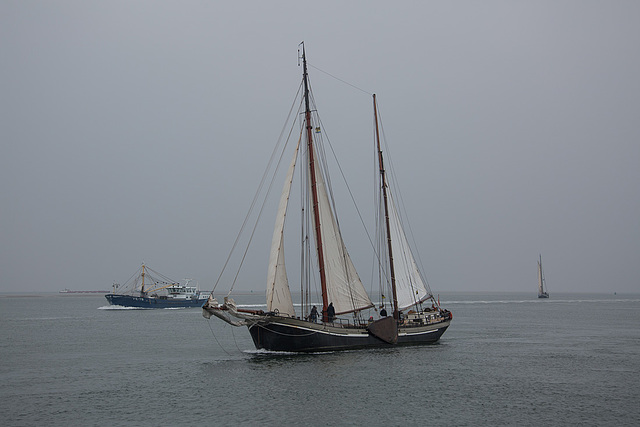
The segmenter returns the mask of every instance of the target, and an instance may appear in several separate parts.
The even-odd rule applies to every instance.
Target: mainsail
[[[315,169],[315,179],[318,198],[318,209],[320,220],[320,229],[322,234],[324,263],[328,301],[333,303],[336,314],[347,313],[369,308],[373,305],[359,277],[342,239],[338,225],[332,210],[326,187],[318,161],[318,156],[314,154]]]

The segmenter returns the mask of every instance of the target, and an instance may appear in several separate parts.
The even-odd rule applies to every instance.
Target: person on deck
[[[333,305],[333,303],[330,303],[327,309],[327,318],[328,322],[333,322],[335,318],[335,309]]]
[[[317,320],[318,313],[317,308],[314,304],[310,312],[309,319],[310,321],[315,323]]]

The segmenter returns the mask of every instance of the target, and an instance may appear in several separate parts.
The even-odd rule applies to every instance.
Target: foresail
[[[342,239],[339,228],[331,207],[326,187],[316,155],[314,155],[315,162],[316,180],[318,199],[318,207],[323,243],[323,253],[325,264],[325,272],[327,287],[328,301],[333,303],[335,310],[337,314],[352,312],[373,306],[371,301],[359,277]]]
[[[277,311],[282,315],[286,315],[295,316],[295,311],[293,305],[286,272],[284,253],[284,225],[289,197],[291,190],[294,171],[300,143],[300,141],[298,141],[293,158],[289,167],[279,203],[273,235],[268,269],[267,282],[267,307],[268,311]]]
[[[398,213],[391,192],[388,188],[389,218],[389,222],[392,246],[398,308],[401,310],[411,306],[422,300],[429,295],[427,289],[421,276],[402,227]]]

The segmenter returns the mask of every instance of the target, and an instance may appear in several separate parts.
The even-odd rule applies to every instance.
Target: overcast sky
[[[213,287],[258,184],[267,158],[276,142],[302,76],[297,60],[298,44],[304,39],[318,108],[348,178],[358,191],[370,192],[371,162],[371,114],[371,93],[378,93],[385,131],[427,278],[434,291],[536,291],[536,260],[542,254],[550,292],[640,292],[640,3],[636,1],[329,1],[317,2],[295,1],[4,1],[0,3],[0,292],[108,289],[114,281],[124,282],[143,262],[173,279],[195,278],[204,289]],[[238,288],[263,291],[273,215],[269,213],[257,260]],[[367,240],[346,241],[352,254],[371,249]],[[371,206],[371,194],[355,194],[363,210]],[[371,265],[357,266],[366,280]],[[344,85],[326,72],[360,88]]]

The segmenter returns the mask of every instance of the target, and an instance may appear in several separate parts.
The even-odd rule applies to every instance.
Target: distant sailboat
[[[384,292],[378,318],[374,319],[370,310],[377,311],[357,272],[345,245],[336,215],[322,145],[322,134],[316,108],[309,104],[313,101],[308,80],[306,56],[302,50],[303,73],[301,111],[302,125],[280,198],[274,230],[267,275],[267,311],[240,309],[228,295],[221,305],[212,295],[203,307],[203,315],[207,318],[213,315],[235,326],[247,326],[257,349],[277,351],[310,352],[339,350],[437,342],[449,326],[452,318],[451,312],[440,307],[420,273],[401,223],[401,215],[396,206],[400,196],[393,194],[385,173],[378,129],[378,116],[374,94],[374,112],[377,140],[376,153],[381,209],[379,217],[383,219],[381,238],[383,249],[379,250],[380,274],[385,287],[390,293]],[[308,248],[298,252],[304,254],[306,264],[315,267],[321,289],[322,306],[320,311],[309,301],[308,274],[303,278],[301,311],[295,312],[285,267],[284,238],[285,219],[297,157],[302,156],[304,195],[301,210],[310,217],[303,221],[304,226],[302,242]],[[384,307],[387,303],[392,311],[388,316]],[[384,294],[392,296],[388,303]],[[313,239],[315,244],[308,246]]]
[[[542,267],[541,254],[538,263],[538,298],[549,298],[549,295],[547,291],[545,291],[545,287],[546,283]]]

